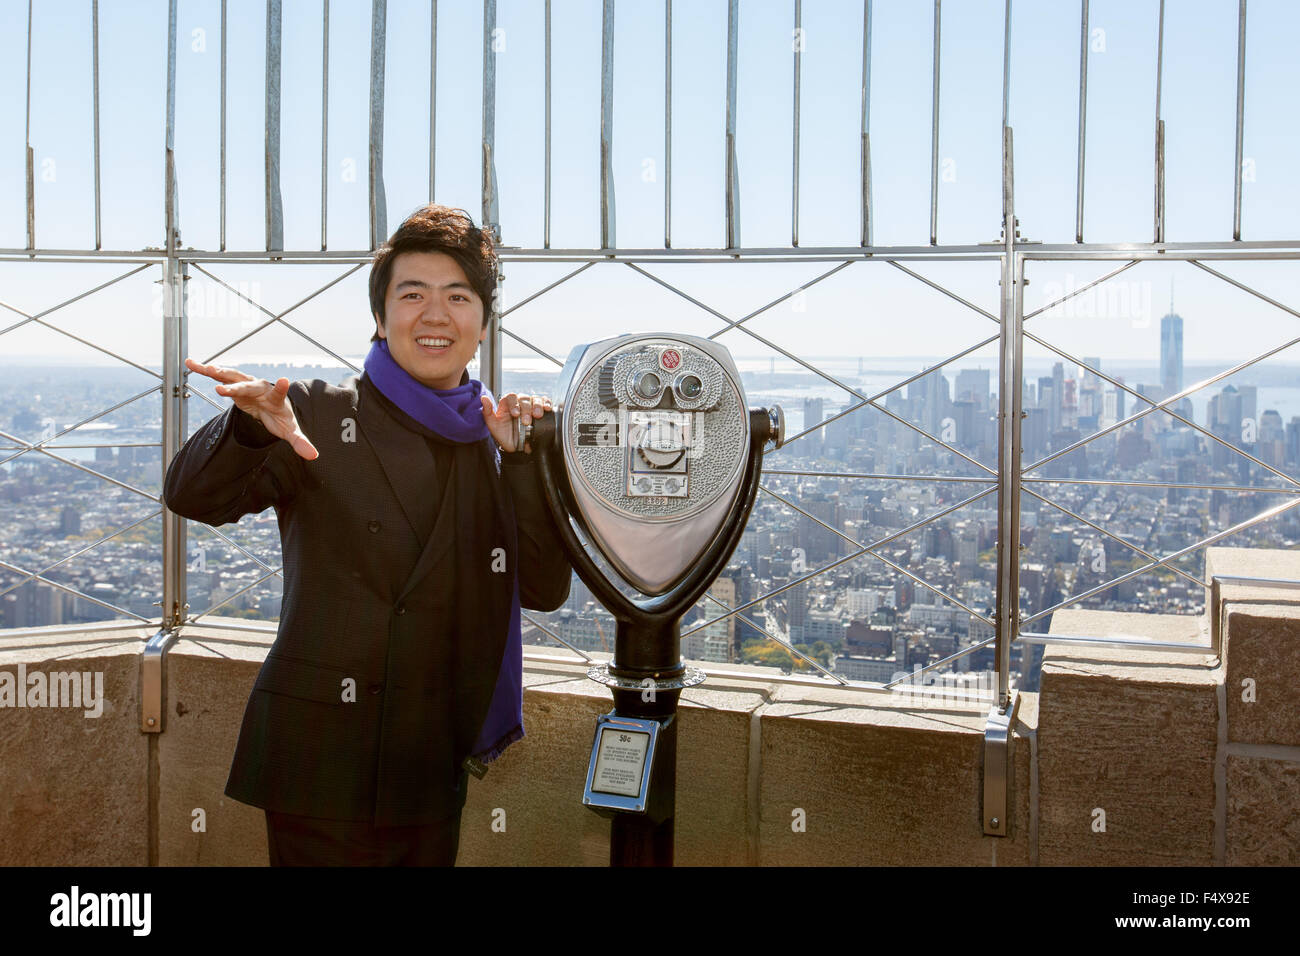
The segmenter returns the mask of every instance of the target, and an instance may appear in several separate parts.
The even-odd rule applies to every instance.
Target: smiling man
[[[433,204],[415,211],[375,255],[369,289],[375,328],[362,373],[334,386],[320,380],[270,383],[238,371],[186,361],[190,370],[213,378],[235,405],[197,430],[168,467],[163,497],[170,510],[214,526],[275,506],[281,535],[285,584],[280,626],[249,697],[225,793],[265,811],[271,865],[450,865],[455,859],[468,779],[523,736],[521,606],[552,611],[566,599],[571,572],[542,496],[530,447],[514,447],[514,418],[543,416],[550,399],[510,393],[496,403],[466,369],[486,331],[498,265],[491,239],[461,211]]]
[[[450,389],[461,384],[461,377],[487,331],[481,302],[456,260],[444,252],[408,252],[395,257],[383,310],[385,320],[376,315],[375,338],[384,339],[393,358],[418,381],[434,389]]]

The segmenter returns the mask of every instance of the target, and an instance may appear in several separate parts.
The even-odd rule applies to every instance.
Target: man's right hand
[[[236,369],[202,364],[188,357],[185,362],[188,369],[216,380],[219,384],[214,388],[218,394],[230,397],[238,408],[258,420],[269,433],[288,442],[299,456],[307,460],[315,460],[320,454],[301,430],[288,397],[289,379],[281,377],[275,384],[251,376]]]

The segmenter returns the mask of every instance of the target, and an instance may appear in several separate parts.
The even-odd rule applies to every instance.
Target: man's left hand
[[[520,418],[535,421],[552,409],[550,397],[544,396],[518,395],[512,392],[504,395],[494,410],[491,397],[486,393],[481,396],[482,410],[488,429],[504,452],[514,452],[520,450],[515,447],[514,420]],[[531,442],[525,442],[523,452],[532,453]]]

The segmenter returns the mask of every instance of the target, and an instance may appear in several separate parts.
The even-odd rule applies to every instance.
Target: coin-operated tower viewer
[[[764,444],[784,441],[784,421],[781,407],[747,409],[740,375],[727,349],[710,340],[686,335],[647,333],[617,337],[574,348],[560,375],[557,410],[534,423],[531,434],[546,496],[573,568],[618,622],[613,660],[590,669],[589,676],[611,688],[615,710],[598,718],[582,802],[611,819],[611,865],[672,865],[678,699],[683,688],[703,682],[703,673],[685,666],[680,655],[680,621],[725,567],[745,528],[758,488]],[[616,574],[641,596],[628,597],[587,552],[569,521],[570,517]]]

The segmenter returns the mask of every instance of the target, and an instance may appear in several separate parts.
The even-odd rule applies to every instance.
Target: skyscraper
[[[1056,362],[1053,366],[1052,374],[1053,386],[1053,396],[1056,407],[1056,420],[1053,427],[1058,428],[1062,427],[1062,413],[1064,408],[1065,394],[1064,366],[1062,362]]]
[[[932,433],[937,434],[942,427],[942,420],[950,415],[951,398],[949,385],[941,370],[937,369],[914,380],[907,387],[907,398],[911,406],[913,420]]]
[[[804,398],[804,430],[817,425],[824,419],[822,398]],[[801,450],[804,454],[811,456],[821,455],[824,446],[825,428],[820,428],[806,434],[799,442],[804,446]]]
[[[1160,365],[1161,382],[1166,398],[1183,390],[1183,318],[1171,312],[1161,319],[1161,342]]]
[[[982,410],[988,407],[990,392],[990,371],[986,369],[963,369],[958,372],[956,386],[955,401],[969,400],[976,403],[977,409]]]
[[[1091,372],[1084,371],[1080,368],[1080,374],[1082,381],[1081,388],[1085,390],[1100,390],[1103,386],[1103,380],[1098,376]],[[1092,369],[1102,370],[1102,361],[1100,357],[1092,357],[1084,356],[1084,363]]]
[[[808,599],[806,582],[801,582],[786,590],[786,598],[788,614],[788,621],[789,639],[791,643],[803,643]]]
[[[825,427],[825,439],[823,443],[823,449],[826,454],[842,456],[846,453],[853,442],[859,437],[863,416],[856,412],[836,418]]]
[[[1255,386],[1241,386],[1226,385],[1219,393],[1210,398],[1207,410],[1207,423],[1213,433],[1230,444],[1252,450],[1257,440],[1255,419],[1257,394]],[[1215,468],[1226,467],[1236,457],[1223,444],[1214,443],[1211,449],[1211,461]]]
[[[1078,415],[1082,418],[1099,417],[1103,414],[1102,394],[1104,390],[1104,380],[1094,373],[1080,370],[1078,405]],[[1101,370],[1101,359],[1097,357],[1085,357],[1084,362],[1088,367]]]
[[[1061,422],[1061,403],[1060,392],[1057,388],[1054,378],[1050,376],[1040,376],[1038,380],[1037,407],[1043,410],[1048,434],[1059,429]]]

